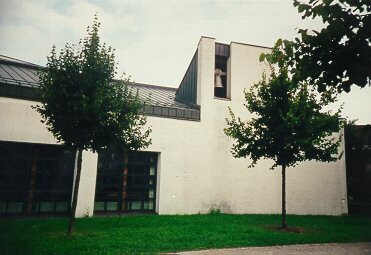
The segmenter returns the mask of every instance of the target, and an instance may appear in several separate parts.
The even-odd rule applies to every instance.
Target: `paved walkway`
[[[299,254],[310,255],[308,254],[321,255],[327,254],[336,255],[343,255],[347,254],[356,255],[371,255],[371,242],[365,242],[363,243],[341,243],[337,244],[333,243],[321,244],[288,245],[282,246],[254,247],[239,248],[221,249],[208,250],[196,251],[190,251],[175,253],[165,253],[168,254],[201,255],[254,255],[263,254],[286,255]]]

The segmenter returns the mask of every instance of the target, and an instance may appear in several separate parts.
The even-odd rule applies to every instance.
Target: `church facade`
[[[281,212],[281,169],[269,170],[274,162],[262,159],[254,168],[248,168],[251,162],[248,158],[234,158],[230,151],[233,141],[224,134],[229,107],[239,116],[245,119],[251,118],[245,107],[244,89],[261,79],[263,70],[269,70],[267,65],[259,61],[259,54],[270,52],[269,48],[233,42],[229,44],[216,43],[214,38],[202,37],[182,81],[177,89],[143,84],[133,84],[143,98],[150,96],[151,102],[144,110],[152,127],[152,144],[143,151],[131,155],[109,149],[99,154],[84,150],[76,217],[104,214],[145,213],[170,214],[184,214],[207,213],[212,209],[219,209],[223,213],[246,214],[275,214]],[[63,214],[69,212],[73,187],[75,153],[63,149],[40,121],[40,115],[31,107],[37,103],[34,87],[39,82],[35,74],[39,66],[2,56],[0,60],[0,172],[0,214]],[[346,183],[345,156],[333,163],[303,162],[296,167],[287,169],[287,214],[299,214],[339,215],[348,213]],[[342,130],[332,136],[342,136]]]

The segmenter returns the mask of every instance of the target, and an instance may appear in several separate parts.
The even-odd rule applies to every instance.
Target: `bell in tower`
[[[226,73],[222,71],[223,70],[217,68],[216,70],[215,68],[215,79],[214,84],[215,88],[221,88],[225,87],[223,86],[222,77],[221,78],[222,74],[224,77],[226,74]]]

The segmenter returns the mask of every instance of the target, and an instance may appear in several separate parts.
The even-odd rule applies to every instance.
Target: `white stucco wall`
[[[31,107],[40,103],[34,101],[22,100],[10,98],[0,97],[0,140],[6,141],[23,142],[34,143],[55,144],[56,141],[51,133],[47,131],[45,127],[41,122],[40,114],[31,108]]]
[[[191,121],[154,117],[148,117],[148,124],[152,126],[152,143],[146,151],[159,152],[157,180],[156,211],[160,214],[180,214],[207,213],[212,208],[218,208],[225,213],[281,213],[281,169],[269,170],[273,163],[269,160],[261,161],[253,168],[248,168],[251,160],[233,158],[230,152],[233,141],[223,133],[226,123],[225,118],[229,116],[227,107],[231,107],[235,114],[244,118],[251,117],[243,106],[244,100],[243,90],[261,79],[262,71],[268,67],[258,60],[260,53],[270,49],[231,42],[229,59],[231,94],[230,100],[214,99],[215,39],[202,37],[198,46],[198,74],[197,101],[201,106],[201,121]],[[331,163],[305,162],[294,168],[287,168],[287,214],[316,214],[339,215],[347,212],[345,166],[344,156],[339,162]],[[52,144],[57,143],[41,122],[39,114],[30,107],[38,102],[0,97],[0,140]],[[97,167],[97,155],[90,152],[83,152],[83,165],[77,211],[76,216],[81,217],[87,215],[91,216],[93,212],[95,184]]]

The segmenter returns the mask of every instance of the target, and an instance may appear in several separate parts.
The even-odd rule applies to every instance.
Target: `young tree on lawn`
[[[247,103],[244,107],[255,116],[250,120],[244,121],[230,110],[231,119],[226,118],[228,127],[224,129],[226,135],[236,140],[231,150],[234,157],[245,157],[249,156],[252,160],[250,167],[254,166],[259,159],[271,159],[275,162],[271,169],[278,166],[282,167],[282,227],[286,228],[286,205],[285,184],[286,168],[296,166],[299,162],[307,160],[314,160],[327,162],[336,161],[342,156],[338,154],[339,139],[330,138],[333,132],[339,131],[339,116],[340,110],[334,114],[330,112],[321,112],[322,108],[337,99],[329,93],[318,95],[313,88],[304,83],[293,83],[288,65],[293,54],[293,43],[286,41],[278,40],[271,54],[261,55],[261,61],[266,58],[271,64],[271,73],[268,79],[264,74],[262,80],[252,86],[249,92],[245,91],[245,96]]]
[[[131,92],[129,79],[112,82],[115,73],[114,49],[101,44],[98,30],[100,23],[95,15],[93,26],[87,29],[88,36],[77,45],[71,46],[67,44],[58,56],[53,46],[45,71],[40,72],[40,84],[39,88],[41,105],[35,107],[42,117],[42,121],[57,140],[69,148],[77,151],[77,166],[74,192],[68,233],[73,233],[82,161],[82,151],[90,149],[95,152],[103,149],[110,145],[120,146],[124,151],[136,150],[147,147],[151,142],[149,138],[150,128],[143,131],[143,127],[146,123],[146,117],[140,114],[143,104],[137,94]]]
[[[319,91],[325,91],[327,87],[334,87],[341,91],[349,92],[352,85],[363,87],[370,83],[371,71],[371,0],[325,0],[321,1],[315,0],[304,1],[294,0],[294,5],[302,15],[303,19],[311,17],[321,17],[326,26],[320,31],[314,31],[311,33],[306,29],[298,30],[302,37],[296,39],[296,43],[300,46],[300,50],[296,52],[295,57],[299,71],[294,77],[303,80],[307,80],[312,84],[316,84]]]

